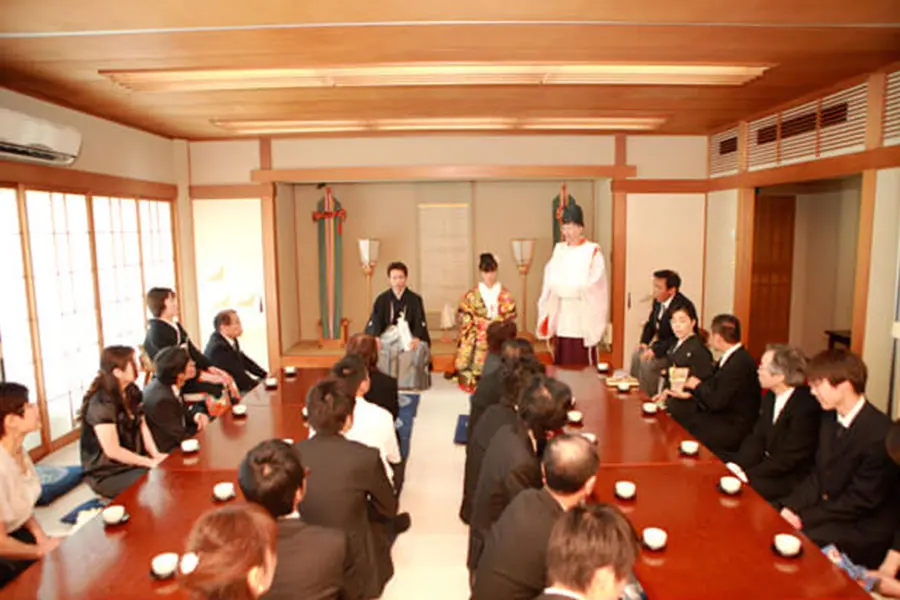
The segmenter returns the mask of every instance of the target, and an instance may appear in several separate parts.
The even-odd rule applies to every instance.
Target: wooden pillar
[[[625,301],[626,291],[627,216],[627,196],[625,192],[613,191],[612,220],[612,262],[611,303],[612,347],[612,364],[621,368],[627,368],[625,361],[625,342],[624,338],[626,311]],[[627,166],[627,137],[623,134],[616,134],[615,139],[615,166]]]
[[[269,357],[269,371],[273,373],[281,369],[282,361],[282,351],[279,302],[279,288],[277,262],[277,236],[275,206],[275,185],[271,183],[269,193],[261,196],[263,255],[263,265],[265,285],[265,308],[267,339],[267,346]]]

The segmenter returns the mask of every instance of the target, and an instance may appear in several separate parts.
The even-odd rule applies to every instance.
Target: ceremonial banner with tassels
[[[562,240],[561,229],[562,211],[566,205],[573,205],[577,204],[575,198],[567,193],[567,185],[563,183],[560,194],[554,197],[552,205],[553,207],[553,236],[554,244],[558,243]],[[561,199],[566,199],[564,205]]]
[[[317,209],[312,216],[318,227],[319,267],[319,294],[322,331],[322,339],[335,340],[341,338],[342,308],[342,225],[347,213],[341,208],[341,204],[332,195],[330,187],[325,187],[325,195],[317,204]]]

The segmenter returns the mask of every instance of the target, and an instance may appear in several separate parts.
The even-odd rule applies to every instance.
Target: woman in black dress
[[[160,463],[167,456],[159,452],[142,414],[141,405],[141,392],[134,384],[137,372],[134,349],[126,346],[111,346],[104,349],[101,355],[100,369],[84,397],[80,413],[82,423],[81,440],[81,460],[86,481],[96,493],[111,498],[122,492],[151,468]]]
[[[658,402],[665,401],[671,416],[684,427],[688,427],[696,409],[696,404],[691,394],[683,390],[674,389],[670,377],[670,367],[689,369],[683,379],[693,376],[702,381],[712,377],[714,370],[713,356],[702,337],[703,333],[697,333],[697,317],[692,305],[687,305],[677,309],[672,313],[670,323],[677,339],[676,345],[667,353],[668,367],[664,370],[660,393],[653,399]]]

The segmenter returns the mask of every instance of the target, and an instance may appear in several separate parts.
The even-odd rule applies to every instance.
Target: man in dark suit
[[[343,433],[350,429],[355,403],[353,392],[347,390],[342,382],[327,378],[314,386],[307,396],[308,422],[316,432],[315,437],[296,443],[295,448],[301,461],[310,471],[307,491],[300,504],[300,512],[307,523],[342,530],[346,535],[353,568],[346,581],[347,585],[361,592],[363,599],[378,598],[393,574],[393,565],[390,554],[390,541],[384,534],[397,513],[397,499],[385,472],[378,450],[343,438]]]
[[[670,323],[672,312],[679,307],[690,307],[690,314],[696,314],[693,303],[680,292],[681,278],[677,273],[671,270],[661,270],[653,273],[653,291],[654,299],[648,319],[643,328],[640,341],[632,356],[631,367],[631,374],[639,380],[642,391],[653,398],[658,392],[660,372],[666,365],[667,352],[676,345],[677,340]]]
[[[517,406],[520,393],[534,377],[545,375],[545,366],[532,354],[518,354],[519,341],[531,346],[526,340],[513,340],[505,344],[506,355],[501,366],[499,376],[504,389],[499,402],[488,407],[467,441],[462,500],[460,510],[460,518],[464,523],[469,524],[471,517],[474,496],[485,454],[495,434],[506,426],[515,427],[517,423]]]
[[[722,314],[714,318],[711,327],[710,344],[721,355],[712,377],[702,382],[695,377],[690,377],[684,387],[696,402],[695,414],[686,426],[703,444],[727,462],[740,447],[745,437],[749,434],[757,420],[760,412],[761,392],[757,372],[757,366],[752,357],[741,344],[741,329],[739,320],[733,315]]]
[[[758,377],[761,387],[768,390],[762,401],[762,410],[752,432],[744,441],[729,468],[746,481],[769,502],[774,502],[788,494],[809,472],[814,462],[821,416],[821,407],[805,383],[806,359],[798,348],[785,345],[770,345],[762,357],[758,371]]]
[[[547,550],[547,580],[549,585],[536,600],[617,600],[622,594],[639,553],[637,537],[633,527],[621,511],[613,505],[595,504],[583,507],[575,507],[562,515],[553,528]]]
[[[351,584],[353,567],[347,547],[346,537],[342,531],[308,524],[298,515],[297,508],[306,491],[305,470],[296,453],[284,441],[275,439],[262,442],[248,452],[238,468],[238,483],[245,498],[264,507],[277,522],[278,536],[276,553],[278,562],[272,586],[265,596],[266,600],[286,600],[296,598],[315,600],[355,599],[363,597],[360,590],[347,589],[346,585]]]
[[[897,576],[900,572],[900,527],[895,529],[892,543],[886,556],[876,571],[868,571],[868,575],[877,580],[875,591],[888,598],[900,598],[900,581]],[[895,465],[900,465],[900,420],[892,424],[887,436],[886,445],[888,454]]]
[[[496,433],[491,441],[481,467],[473,499],[470,523],[469,548],[467,564],[473,576],[482,553],[486,535],[505,509],[518,493],[529,488],[541,488],[542,482],[539,457],[542,453],[549,434],[562,428],[567,421],[567,412],[572,406],[572,395],[569,387],[559,381],[538,376],[521,395],[517,410],[518,418],[516,425],[503,427]]]
[[[499,364],[488,372],[484,372],[475,391],[470,398],[470,412],[467,424],[467,434],[470,438],[479,420],[487,409],[491,406],[500,403],[505,391],[505,386],[502,366],[505,361],[517,359],[522,356],[534,356],[533,345],[527,340],[513,338],[502,342],[498,355]],[[502,323],[493,323],[491,327]]]
[[[145,419],[157,447],[162,453],[168,453],[176,449],[182,441],[203,430],[209,421],[206,407],[204,402],[184,403],[180,392],[185,382],[195,374],[195,367],[186,350],[178,345],[162,349],[156,356],[154,376],[144,390],[142,404]]]
[[[156,354],[164,348],[175,346],[183,346],[188,352],[191,359],[196,365],[195,375],[184,384],[182,392],[187,394],[202,393],[218,398],[230,387],[234,385],[232,377],[226,372],[213,365],[199,349],[191,341],[186,330],[175,320],[178,315],[178,302],[174,289],[154,287],[147,292],[146,301],[148,310],[154,318],[149,319],[143,347],[144,352],[151,361],[155,360]]]
[[[241,393],[251,390],[267,377],[267,372],[250,358],[241,350],[238,339],[243,333],[241,321],[235,310],[228,309],[219,312],[214,319],[214,330],[203,353],[212,365],[228,373],[233,379]]]
[[[426,315],[422,298],[407,287],[408,269],[403,262],[393,262],[386,268],[391,287],[379,295],[374,302],[372,313],[365,332],[378,338],[392,325],[396,325],[402,313],[409,325],[413,340],[413,349],[423,342],[430,345],[431,341],[427,326]]]
[[[579,434],[565,434],[554,438],[548,443],[543,455],[542,466],[545,485],[542,489],[527,489],[517,495],[491,529],[476,571],[472,600],[531,600],[543,590],[546,583],[546,550],[552,528],[557,520],[565,511],[582,504],[593,492],[599,461],[595,445]]]
[[[822,408],[827,412],[822,419],[815,465],[811,473],[782,502],[782,517],[820,546],[834,544],[856,563],[872,568],[877,567],[890,547],[900,513],[896,504],[898,476],[897,468],[888,455],[885,442],[891,423],[890,419],[867,401],[864,395],[867,378],[867,367],[857,355],[842,349],[833,349],[821,353],[812,359],[807,372],[811,387]]]

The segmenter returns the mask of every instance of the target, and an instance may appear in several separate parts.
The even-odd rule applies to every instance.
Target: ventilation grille
[[[888,75],[885,103],[884,124],[884,145],[896,145],[900,144],[900,71],[896,71]]]
[[[867,91],[866,84],[860,84],[828,96],[749,123],[749,146],[748,167],[751,171],[808,161],[865,150],[865,136]],[[900,124],[897,128],[900,136]]]
[[[727,131],[721,132],[710,137],[709,141],[710,163],[710,177],[719,177],[736,174],[738,171],[738,128],[736,127]]]

